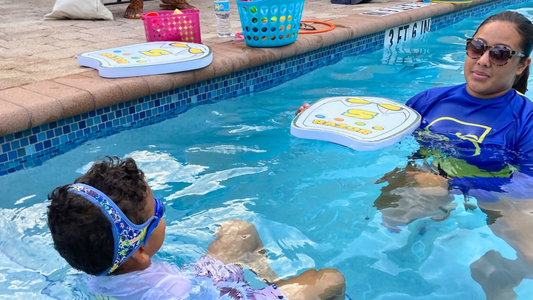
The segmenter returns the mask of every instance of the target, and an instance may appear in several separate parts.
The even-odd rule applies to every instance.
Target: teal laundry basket
[[[236,0],[238,7],[244,38],[247,45],[253,47],[272,47],[281,46],[293,43],[297,38],[305,0],[270,0],[244,1]]]

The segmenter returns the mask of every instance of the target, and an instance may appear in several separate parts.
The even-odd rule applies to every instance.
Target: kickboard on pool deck
[[[413,132],[420,125],[421,117],[415,110],[402,104],[386,98],[362,96],[344,96],[342,97],[331,97],[320,99],[294,118],[291,124],[291,134],[299,138],[320,140],[327,141],[345,146],[358,151],[370,151],[389,146],[394,144]]]
[[[213,54],[211,48],[205,45],[192,43],[180,42],[149,42],[147,43],[137,44],[83,53],[77,56],[79,65],[90,67],[98,70],[101,77],[114,78],[140,76],[171,73],[192,70],[202,68],[209,65],[213,59]]]

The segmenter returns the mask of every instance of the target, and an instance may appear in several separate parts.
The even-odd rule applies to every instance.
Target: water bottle
[[[218,0],[214,1],[214,5],[217,22],[217,33],[219,37],[227,37],[231,36],[231,25],[229,17],[230,17],[230,4],[229,0]]]

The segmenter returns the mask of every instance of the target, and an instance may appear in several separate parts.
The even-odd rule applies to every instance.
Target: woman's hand
[[[296,115],[297,115],[310,107],[310,106],[311,105],[306,103],[299,107],[295,114]]]
[[[407,176],[409,176],[415,180],[414,187],[418,189],[422,194],[433,195],[444,195],[448,194],[448,189],[449,185],[447,179],[439,175],[434,174],[429,172],[421,171],[406,171]]]

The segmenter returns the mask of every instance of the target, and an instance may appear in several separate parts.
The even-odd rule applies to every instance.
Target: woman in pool
[[[382,187],[382,193],[374,205],[382,210],[384,222],[389,222],[389,228],[406,224],[414,219],[409,217],[426,217],[412,213],[433,207],[426,212],[449,214],[453,198],[448,190],[454,188],[461,190],[465,195],[475,196],[479,206],[487,215],[487,222],[494,234],[502,238],[517,251],[517,260],[509,260],[493,249],[471,264],[472,277],[483,287],[488,299],[516,299],[514,288],[520,284],[523,278],[533,278],[533,179],[533,103],[522,94],[526,92],[533,45],[533,23],[519,13],[506,11],[489,17],[479,27],[472,39],[467,39],[464,73],[466,84],[450,87],[429,89],[411,98],[406,104],[423,115],[419,139],[423,147],[419,152],[424,160],[422,166],[411,166],[412,172],[393,172],[385,176],[390,185]],[[392,203],[399,205],[389,212]],[[426,149],[425,141],[430,141]]]
[[[440,187],[446,191],[451,187],[457,188],[466,194],[471,190],[479,189],[491,192],[502,192],[501,187],[510,183],[514,172],[518,170],[532,177],[533,159],[533,103],[522,94],[526,92],[531,59],[529,56],[533,47],[533,24],[520,13],[505,11],[490,17],[481,24],[472,39],[467,39],[464,72],[466,83],[456,86],[430,89],[415,96],[406,103],[422,115],[422,121],[418,136],[422,146],[415,156],[423,159],[423,165],[410,165],[406,173],[394,171],[386,175],[380,182],[402,179],[407,185],[423,187]],[[375,203],[377,207],[386,206],[389,201],[384,199],[393,193],[398,184],[388,185]],[[483,201],[497,201],[496,197],[484,197]],[[444,197],[449,194],[441,192]],[[434,188],[431,193],[435,194]]]
[[[417,138],[422,146],[405,169],[396,169],[386,175],[376,183],[389,182],[381,190],[381,194],[373,204],[382,212],[383,224],[394,231],[414,220],[430,216],[437,220],[447,217],[455,204],[450,190],[456,188],[466,195],[475,196],[481,209],[488,215],[487,220],[492,231],[511,245],[517,252],[517,259],[512,261],[504,258],[495,251],[490,251],[471,265],[473,278],[482,285],[489,299],[513,299],[514,289],[524,277],[533,278],[533,183],[533,103],[523,95],[527,89],[533,42],[533,23],[519,13],[506,11],[489,17],[480,25],[472,39],[467,39],[464,72],[466,83],[457,86],[433,88],[414,96],[406,104],[421,113],[422,119]],[[298,108],[297,114],[310,106],[306,104]]]
[[[384,223],[389,222],[389,228],[406,224],[423,215],[415,215],[412,211],[420,212],[422,205],[430,214],[435,212],[448,214],[453,205],[449,189],[457,188],[466,195],[474,196],[481,210],[487,214],[487,222],[494,234],[502,238],[517,251],[517,259],[509,260],[493,249],[471,264],[472,277],[483,287],[488,299],[516,299],[514,288],[520,284],[523,278],[533,278],[533,175],[533,103],[523,95],[527,89],[533,42],[533,23],[517,12],[505,11],[489,17],[478,28],[472,39],[467,39],[464,72],[466,84],[450,87],[429,89],[411,98],[406,104],[422,114],[422,122],[419,136],[422,146],[419,152],[424,160],[423,166],[409,166],[413,172],[390,172],[381,182],[388,181],[389,185],[382,188],[382,193],[374,205],[382,210]],[[389,212],[392,203],[399,205]],[[426,149],[424,141],[431,141]]]
[[[532,177],[533,161],[533,103],[522,94],[526,92],[533,44],[533,23],[519,13],[506,11],[491,16],[481,24],[472,39],[467,39],[464,72],[466,83],[457,86],[433,88],[416,95],[408,101],[407,105],[418,111],[422,117],[418,138],[422,146],[415,157],[425,159],[423,166],[413,166],[408,174],[415,182],[428,180],[425,184],[457,187],[465,193],[472,188],[481,187],[493,191],[500,191],[499,186],[509,183],[512,174],[516,169]],[[296,115],[310,106],[309,104],[304,104],[297,110]],[[423,176],[417,172],[425,172],[429,176]],[[436,178],[430,174],[441,176]]]

